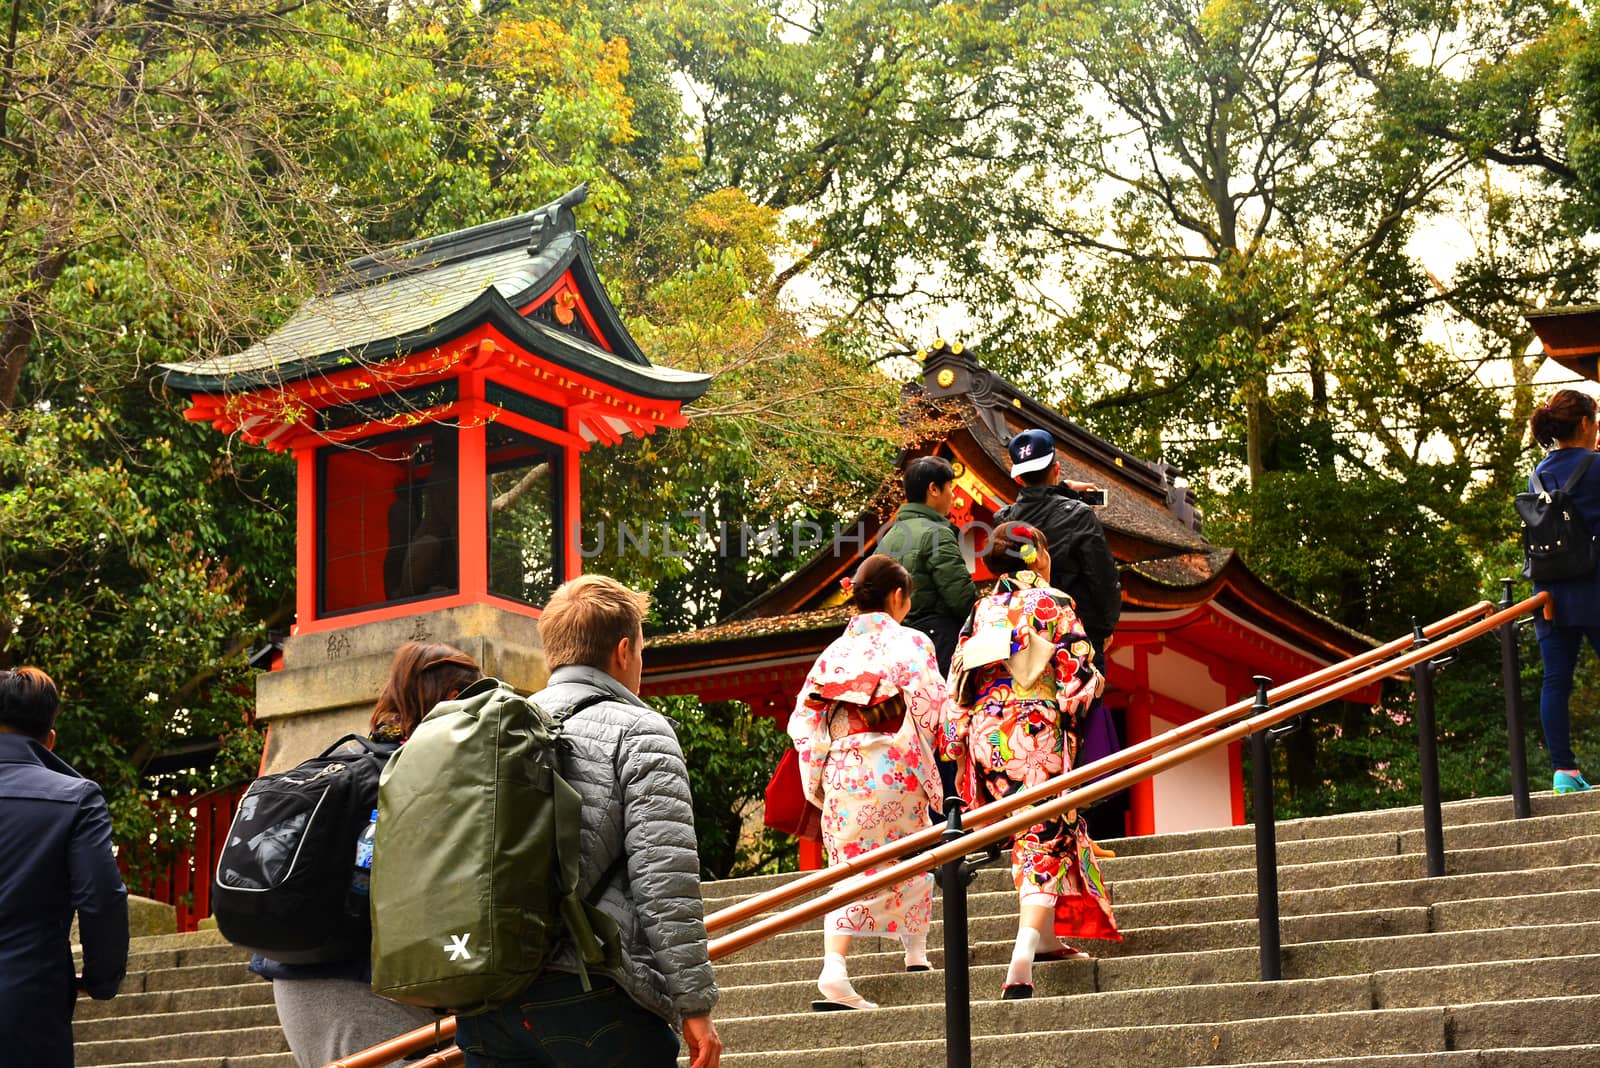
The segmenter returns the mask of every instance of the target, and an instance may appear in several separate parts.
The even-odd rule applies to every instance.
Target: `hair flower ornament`
[[[1031,543],[1024,543],[1018,547],[1017,554],[1024,563],[1031,566],[1037,560],[1039,555],[1036,546]]]
[[[854,584],[851,577],[846,576],[839,581],[840,588],[848,595],[853,593],[853,588]]]

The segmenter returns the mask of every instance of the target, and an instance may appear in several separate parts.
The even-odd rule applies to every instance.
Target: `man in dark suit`
[[[110,816],[100,789],[53,754],[59,693],[52,679],[35,668],[0,672],[0,837],[0,1062],[40,1068],[70,1068],[74,1063],[71,1019],[79,989],[100,1000],[116,995],[126,969],[129,941],[127,896],[112,849]],[[69,936],[73,913],[77,913],[84,961],[81,976],[74,969]]]

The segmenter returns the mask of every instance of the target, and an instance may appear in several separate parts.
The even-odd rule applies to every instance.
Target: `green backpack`
[[[486,678],[431,710],[381,774],[370,891],[373,989],[392,1000],[462,1014],[485,1012],[515,999],[542,970],[559,937],[570,936],[578,951],[579,971],[588,989],[586,965],[617,964],[617,925],[577,891],[582,798],[561,775],[562,720],[607,697],[597,692],[558,719],[496,679]],[[601,878],[596,896],[610,880]]]

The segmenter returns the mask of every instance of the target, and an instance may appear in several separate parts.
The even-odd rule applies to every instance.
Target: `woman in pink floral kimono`
[[[942,804],[942,787],[932,751],[950,711],[948,690],[936,662],[933,646],[925,634],[899,625],[910,608],[911,577],[893,558],[874,554],[858,568],[849,586],[856,613],[841,636],[828,646],[810,671],[787,729],[797,749],[802,791],[821,811],[822,836],[830,864],[840,863],[928,826],[928,809]],[[824,962],[817,986],[823,998],[812,1005],[818,1011],[877,1008],[854,991],[844,959],[854,936],[898,937],[904,946],[907,970],[927,970],[926,939],[931,916],[933,876],[925,873],[826,915],[824,922]]]
[[[984,563],[999,577],[990,595],[978,601],[964,626],[952,670],[958,710],[950,725],[949,753],[958,760],[961,796],[969,805],[982,805],[1058,776],[1071,767],[1072,728],[1098,697],[1104,682],[1092,663],[1093,651],[1068,595],[1048,585],[1050,561],[1043,533],[1021,523],[1004,524],[991,537]],[[1083,956],[1062,938],[1121,939],[1084,821],[1075,813],[1039,823],[1016,837],[1013,846],[1013,875],[1020,898],[1019,933],[1002,993],[1005,999],[1031,998],[1033,961]]]

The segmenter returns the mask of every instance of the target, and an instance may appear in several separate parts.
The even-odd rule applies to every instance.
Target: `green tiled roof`
[[[330,291],[309,298],[279,330],[236,354],[198,362],[165,364],[167,385],[188,392],[234,392],[295,381],[361,363],[375,362],[435,347],[489,320],[516,341],[606,383],[659,399],[690,400],[704,393],[709,377],[652,365],[632,340],[595,275],[585,237],[576,228],[571,208],[585,195],[581,189],[529,213],[391,249],[353,262]],[[547,289],[570,269],[611,350],[516,312]]]

